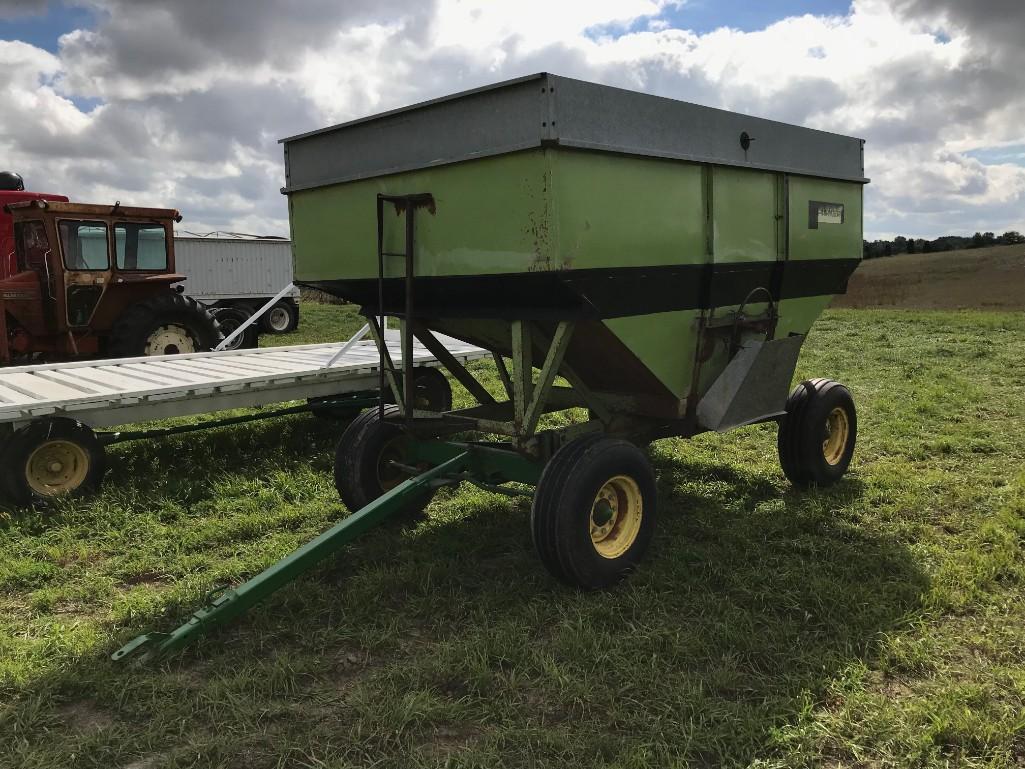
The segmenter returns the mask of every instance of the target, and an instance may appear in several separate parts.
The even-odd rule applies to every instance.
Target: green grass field
[[[800,359],[800,376],[827,375],[848,383],[859,406],[859,445],[849,478],[829,491],[794,492],[777,468],[774,425],[652,445],[661,501],[658,532],[647,562],[625,585],[604,594],[583,594],[557,585],[531,552],[527,503],[468,488],[440,493],[417,528],[381,528],[234,624],[157,666],[124,669],[108,661],[109,653],[139,632],[177,626],[212,586],[250,576],[345,515],[331,483],[332,448],[342,426],[303,415],[114,448],[105,491],[93,500],[61,504],[53,513],[0,513],[0,768],[36,768],[521,766],[526,767],[1020,767],[1025,765],[1025,322],[1021,313],[832,310],[816,325]],[[302,330],[282,343],[340,338],[359,324],[347,308],[305,305]]]

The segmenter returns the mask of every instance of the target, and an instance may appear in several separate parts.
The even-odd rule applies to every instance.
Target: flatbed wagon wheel
[[[92,430],[78,421],[62,418],[54,418],[33,423],[15,433],[5,454],[4,486],[14,502],[24,505],[35,503],[46,504],[59,497],[84,495],[99,487],[106,465],[105,451]]]
[[[788,398],[786,415],[780,422],[778,437],[778,448],[781,466],[788,479],[797,486],[815,485],[826,486],[837,482],[847,471],[854,451],[857,434],[857,417],[854,402],[850,392],[843,384],[827,379],[813,379],[800,383]]]
[[[380,421],[378,409],[374,408],[363,413],[349,424],[337,444],[334,467],[335,486],[342,501],[351,512],[356,512],[411,476],[396,466],[392,462],[405,463],[406,448],[409,439],[398,424]],[[420,516],[435,494],[431,489],[410,502],[401,515],[408,518]],[[398,416],[398,406],[385,406],[385,416]]]
[[[645,454],[630,442],[598,435],[575,439],[559,450],[548,463],[537,486],[531,513],[532,537],[540,558],[551,573],[563,582],[585,589],[601,589],[617,583],[638,565],[649,545],[654,531],[656,512],[656,489],[653,471]]]

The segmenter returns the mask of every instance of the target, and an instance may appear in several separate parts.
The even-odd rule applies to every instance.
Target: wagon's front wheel
[[[551,573],[563,582],[585,589],[601,589],[617,583],[637,566],[647,549],[654,531],[656,510],[656,489],[653,471],[645,454],[631,443],[598,435],[576,439],[560,449],[548,463],[537,486],[531,513],[532,537],[540,558]]]
[[[843,384],[827,379],[814,379],[801,382],[788,397],[785,416],[780,421],[778,437],[778,451],[783,472],[792,483],[799,486],[814,484],[826,486],[837,482],[848,469],[854,451],[857,434],[857,414],[851,393]]]

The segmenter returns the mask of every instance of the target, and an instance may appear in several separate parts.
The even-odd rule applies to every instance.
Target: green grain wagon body
[[[510,354],[508,321],[529,318],[548,328],[560,318],[579,321],[565,359],[593,389],[632,399],[634,411],[667,417],[691,414],[738,348],[727,327],[741,310],[747,319],[764,313],[772,297],[776,340],[804,334],[834,294],[842,292],[861,255],[863,166],[861,140],[546,74],[540,74],[284,140],[289,204],[298,281],[377,311],[377,195],[431,194],[433,203],[416,214],[415,311],[434,330]],[[771,384],[773,397],[757,399],[725,427],[766,416],[773,400],[781,411],[797,350],[790,344],[784,353],[791,371]],[[385,313],[402,316],[404,260],[385,259]],[[395,208],[384,220],[385,250],[402,252],[405,214]],[[724,426],[694,423],[691,430]]]

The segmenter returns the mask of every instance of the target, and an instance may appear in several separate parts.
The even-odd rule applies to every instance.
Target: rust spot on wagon
[[[552,256],[551,210],[548,204],[547,192],[550,182],[550,171],[545,171],[542,179],[541,204],[537,209],[531,208],[528,213],[529,222],[525,230],[525,234],[532,239],[533,260],[527,270],[531,272],[549,271],[553,269]]]

